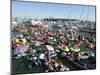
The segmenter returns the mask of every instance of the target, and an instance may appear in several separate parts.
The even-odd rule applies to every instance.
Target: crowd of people
[[[66,30],[67,31],[59,30],[49,30],[42,27],[25,27],[17,26],[12,29],[12,57],[16,57],[16,59],[27,56],[25,59],[27,60],[22,63],[25,63],[28,68],[31,69],[35,66],[42,66],[46,69],[43,71],[47,72],[51,72],[66,71],[71,70],[68,67],[64,66],[62,62],[57,58],[62,57],[64,57],[66,59],[68,59],[67,58],[72,61],[80,61],[80,57],[79,54],[81,51],[83,45],[85,46],[84,50],[95,50],[95,38],[92,38],[92,34],[89,38],[89,34],[88,36],[85,36],[81,34],[76,30],[71,28]]]

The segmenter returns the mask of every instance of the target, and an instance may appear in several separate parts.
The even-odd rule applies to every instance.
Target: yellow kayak
[[[19,39],[17,39],[16,38],[15,43],[20,43]]]
[[[78,52],[80,51],[80,48],[70,48],[71,51]]]
[[[52,41],[48,41],[49,44],[53,44],[53,42]]]
[[[80,48],[74,48],[76,49],[73,51],[78,52],[80,51]]]
[[[69,40],[73,41],[74,39],[74,37],[70,38]]]
[[[70,51],[68,47],[68,46],[64,47],[61,47],[61,50],[68,52]]]
[[[25,44],[27,42],[26,39],[22,39],[21,38],[22,42],[20,42],[20,39],[16,39],[15,42],[16,43],[21,43]]]

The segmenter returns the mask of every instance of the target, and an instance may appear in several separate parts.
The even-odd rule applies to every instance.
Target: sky
[[[12,17],[14,18],[18,17],[19,18],[41,18],[39,19],[44,18],[52,18],[50,17],[55,18],[63,18],[67,19],[67,18],[71,19],[75,19],[86,20],[95,21],[95,6],[79,5],[65,4],[49,3],[36,2],[20,1],[12,1]]]

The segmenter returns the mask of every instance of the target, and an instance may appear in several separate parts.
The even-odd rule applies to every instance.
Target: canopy
[[[46,45],[46,47],[47,49],[52,51],[53,50],[54,50],[53,46],[49,45]]]

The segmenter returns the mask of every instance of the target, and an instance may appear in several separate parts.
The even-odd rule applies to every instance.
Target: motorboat
[[[96,55],[91,51],[81,51],[83,52],[79,52],[78,57],[80,59],[88,59],[90,57],[94,57]]]

